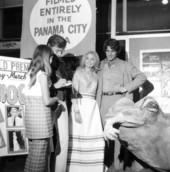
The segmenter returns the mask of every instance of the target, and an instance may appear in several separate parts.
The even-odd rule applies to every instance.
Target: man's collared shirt
[[[110,66],[109,63],[107,59],[105,61],[104,59],[104,64],[102,69],[103,71],[103,92],[118,92],[120,91],[120,87],[124,86],[123,85],[123,73],[116,64],[117,64],[117,60],[116,58]]]

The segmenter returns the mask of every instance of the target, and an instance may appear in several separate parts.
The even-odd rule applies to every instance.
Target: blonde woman
[[[70,119],[70,128],[68,158],[67,172],[83,171],[90,172],[104,172],[104,143],[102,127],[98,106],[95,99],[98,82],[97,69],[98,71],[99,59],[97,52],[90,51],[82,57],[81,65],[76,71],[73,77],[72,84],[73,88],[72,109]]]
[[[33,56],[29,69],[27,77],[27,81],[25,93],[26,94],[25,117],[26,137],[28,138],[29,150],[28,156],[26,162],[25,168],[24,172],[49,172],[49,161],[48,159],[50,155],[50,139],[53,135],[52,127],[53,128],[51,115],[51,111],[50,106],[59,101],[57,97],[51,98],[49,92],[50,82],[49,78],[51,74],[50,60],[51,52],[51,48],[46,45],[38,45],[35,50]]]

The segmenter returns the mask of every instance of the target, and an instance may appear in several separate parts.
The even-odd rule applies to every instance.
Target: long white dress
[[[13,132],[13,151],[15,152],[20,150],[20,148],[19,144],[17,140],[16,132]]]
[[[105,144],[103,136],[103,132],[99,110],[95,97],[97,86],[97,76],[94,72],[90,79],[88,78],[86,73],[84,69],[80,69],[75,72],[73,79],[73,88],[81,94],[77,100],[77,101],[81,116],[82,120],[82,124],[75,122],[75,116],[73,108],[74,104],[73,104],[69,122],[70,122],[69,139],[68,157],[67,172],[104,172],[104,150]]]

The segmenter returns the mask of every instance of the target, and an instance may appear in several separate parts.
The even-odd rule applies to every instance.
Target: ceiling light
[[[165,5],[169,4],[168,3],[168,0],[162,0],[162,4]]]

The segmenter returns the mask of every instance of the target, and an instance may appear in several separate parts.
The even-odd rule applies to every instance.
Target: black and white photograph
[[[11,130],[7,131],[8,133],[8,150],[9,154],[19,153],[26,152],[27,152],[27,148],[25,135],[25,131],[23,130]]]
[[[0,172],[166,172],[170,172],[170,0],[0,0],[0,132]]]
[[[9,127],[24,127],[24,111],[23,106],[19,105],[21,106],[6,106],[5,108],[6,122],[6,126]]]

